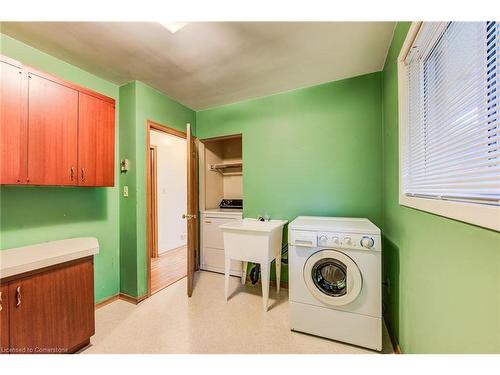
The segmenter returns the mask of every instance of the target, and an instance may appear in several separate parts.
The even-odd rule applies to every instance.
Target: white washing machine
[[[357,345],[380,351],[382,347],[381,261],[381,239],[380,230],[367,219],[359,218],[313,217],[300,216],[290,223],[288,228],[289,254],[289,308],[291,329]]]

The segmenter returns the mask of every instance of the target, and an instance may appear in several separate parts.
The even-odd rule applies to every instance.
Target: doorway
[[[148,122],[148,144],[149,150],[147,168],[148,209],[148,296],[155,293],[182,279],[187,276],[187,224],[183,216],[187,211],[187,152],[186,133],[150,122]]]

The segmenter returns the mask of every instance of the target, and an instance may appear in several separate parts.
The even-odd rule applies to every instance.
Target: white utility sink
[[[247,262],[259,263],[261,266],[261,275],[264,310],[267,311],[269,289],[270,263],[276,259],[276,276],[277,290],[279,294],[281,266],[281,249],[283,229],[288,220],[280,220],[260,221],[256,219],[246,218],[241,220],[236,220],[219,226],[223,233],[225,256],[225,298],[228,299],[229,279],[231,260],[238,260],[243,262],[243,269],[241,282],[244,284],[246,279],[246,274]]]

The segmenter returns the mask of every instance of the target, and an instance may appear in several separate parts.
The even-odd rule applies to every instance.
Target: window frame
[[[404,193],[404,161],[406,160],[407,146],[407,135],[409,130],[408,111],[408,67],[405,62],[405,58],[413,45],[424,22],[413,22],[410,27],[405,40],[399,54],[397,62],[398,66],[398,78],[399,138],[399,205],[416,209],[471,224],[490,229],[500,232],[500,206],[453,200],[436,199],[434,198],[409,196]]]

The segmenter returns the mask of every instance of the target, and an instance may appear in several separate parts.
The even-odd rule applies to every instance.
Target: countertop
[[[48,242],[27,246],[8,249],[0,251],[0,278],[4,278],[20,274],[42,268],[98,254],[99,252],[99,245],[97,239],[93,237],[82,237]]]
[[[202,211],[203,214],[214,214],[223,215],[221,214],[228,215],[237,216],[241,218],[243,213],[243,209],[226,209],[216,208],[214,209],[210,209]]]

